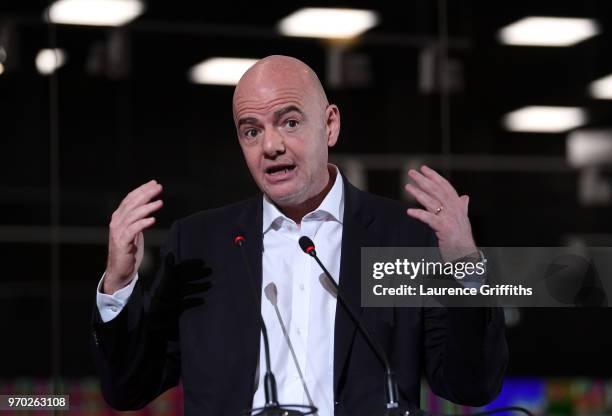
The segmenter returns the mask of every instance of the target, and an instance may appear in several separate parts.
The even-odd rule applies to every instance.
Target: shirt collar
[[[316,213],[327,213],[335,220],[342,224],[343,220],[344,202],[344,191],[343,180],[339,170],[335,165],[329,164],[336,172],[334,184],[317,209],[305,215],[303,219],[307,220]],[[289,221],[293,221],[285,216],[271,200],[264,194],[263,201],[263,224],[262,222],[263,233],[267,232],[273,224],[281,218]]]

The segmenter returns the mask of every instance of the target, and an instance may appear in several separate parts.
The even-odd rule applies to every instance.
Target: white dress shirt
[[[307,387],[320,416],[332,416],[334,412],[333,379],[334,332],[336,300],[321,284],[319,279],[323,272],[312,258],[304,253],[297,242],[301,236],[307,236],[315,242],[318,256],[337,282],[339,277],[344,205],[344,193],[342,177],[335,166],[336,175],[334,185],[316,210],[305,215],[299,225],[281,213],[279,209],[264,196],[263,201],[263,214],[262,229],[263,235],[261,312],[268,331],[272,369],[277,381],[279,403],[284,404],[309,404],[308,400],[274,308],[264,294],[265,287],[272,282],[276,285],[279,311],[290,338]],[[126,303],[138,278],[137,273],[130,284],[111,295],[100,293],[101,280],[98,288],[97,305],[104,323],[117,316]],[[265,358],[262,338],[260,342],[259,379],[253,401],[254,408],[265,405],[264,389]]]
[[[272,281],[277,286],[279,311],[292,344],[307,387],[320,416],[334,415],[333,378],[334,331],[336,300],[321,284],[319,279],[323,272],[315,261],[301,250],[298,241],[301,236],[308,236],[316,244],[318,256],[337,282],[339,274],[344,204],[343,182],[340,174],[336,169],[336,178],[333,186],[318,208],[304,216],[299,226],[280,212],[276,206],[264,198],[263,214],[262,292]],[[308,400],[273,306],[262,293],[262,315],[269,333],[272,368],[278,387],[278,396],[280,404],[308,404]],[[265,371],[263,344],[260,349],[260,362],[259,381],[253,402],[254,408],[265,404],[263,379]]]

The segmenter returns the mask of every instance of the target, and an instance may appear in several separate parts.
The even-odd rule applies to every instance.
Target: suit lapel
[[[361,303],[360,270],[361,246],[375,246],[379,243],[369,228],[374,219],[367,208],[360,191],[349,183],[343,176],[344,184],[344,212],[342,238],[342,247],[339,283],[340,291],[360,317],[362,313]],[[338,396],[343,384],[342,376],[344,372],[349,352],[355,336],[356,326],[344,308],[338,301],[336,308],[334,352],[334,396]]]

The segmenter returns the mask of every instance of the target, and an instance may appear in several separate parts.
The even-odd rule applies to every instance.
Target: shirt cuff
[[[103,275],[98,284],[96,298],[96,302],[101,318],[103,322],[108,322],[116,317],[127,303],[132,293],[137,280],[138,280],[138,273],[135,273],[132,279],[128,285],[116,291],[111,295],[102,293],[101,288],[105,275]]]

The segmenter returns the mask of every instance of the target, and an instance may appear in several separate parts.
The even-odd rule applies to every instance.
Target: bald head
[[[275,90],[284,89],[294,89],[299,91],[315,100],[322,110],[329,104],[325,92],[317,75],[308,65],[296,58],[280,55],[271,55],[258,61],[242,76],[235,89],[233,99],[234,118],[236,114],[236,107],[246,100],[271,93]]]
[[[327,166],[328,148],[334,146],[338,138],[340,126],[340,116],[337,106],[329,103],[319,80],[313,70],[300,60],[291,57],[274,55],[260,60],[243,75],[234,92],[233,103],[233,113],[238,139],[248,167],[259,188],[291,218],[299,223],[301,217],[318,206],[326,193],[325,189],[333,183]]]

